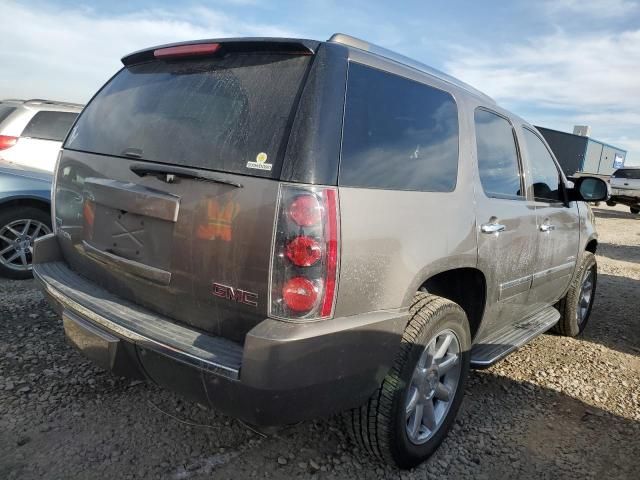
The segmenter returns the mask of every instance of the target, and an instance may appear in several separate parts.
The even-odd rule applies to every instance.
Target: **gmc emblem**
[[[214,282],[213,285],[213,295],[222,298],[255,307],[257,307],[258,295],[255,293],[225,285]]]

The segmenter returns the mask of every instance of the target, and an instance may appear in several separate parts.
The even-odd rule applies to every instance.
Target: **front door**
[[[537,220],[537,228],[538,246],[530,300],[538,309],[554,304],[564,293],[570,282],[575,269],[578,256],[579,234],[579,214],[576,202],[565,202],[564,181],[559,169],[550,151],[537,133],[526,127],[523,130],[525,158],[529,167]]]
[[[524,180],[513,128],[508,118],[480,107],[474,114],[475,122],[478,168],[482,188],[476,192],[477,218],[478,266],[485,273],[487,284],[487,298],[482,330],[479,334],[480,339],[488,332],[495,332],[524,318],[533,313],[528,299],[534,268],[538,237],[535,205],[527,199]]]

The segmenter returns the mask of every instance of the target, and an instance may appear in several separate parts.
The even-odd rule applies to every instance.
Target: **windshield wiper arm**
[[[229,185],[240,188],[244,187],[240,183],[225,179],[211,173],[205,172],[199,172],[195,170],[183,167],[168,165],[161,165],[143,164],[135,163],[130,166],[130,170],[137,175],[141,177],[149,175],[155,176],[166,183],[173,183],[176,177],[200,180]]]

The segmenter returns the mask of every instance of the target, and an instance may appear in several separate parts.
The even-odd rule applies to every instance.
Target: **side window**
[[[457,107],[452,96],[448,93],[408,79],[351,62],[349,67],[339,184],[345,186],[364,187],[385,189],[447,192],[455,189],[458,166],[458,118]]]
[[[70,129],[78,114],[71,112],[42,111],[35,114],[22,132],[22,136],[48,140],[62,141]]]
[[[500,198],[523,199],[524,195],[521,186],[521,175],[513,128],[505,118],[491,112],[481,109],[476,109],[474,117],[475,124],[478,165],[481,183],[485,193],[489,197]]]
[[[527,156],[531,171],[531,182],[533,186],[534,196],[536,200],[558,202],[563,200],[560,185],[560,178],[558,170],[552,157],[545,145],[539,137],[529,129],[523,128],[526,147]]]

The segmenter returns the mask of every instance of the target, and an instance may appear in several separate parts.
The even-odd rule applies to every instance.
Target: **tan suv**
[[[473,88],[423,65],[352,37],[336,34],[327,42],[292,39],[233,39],[197,41],[151,48],[123,57],[123,68],[91,99],[65,141],[54,177],[54,233],[36,242],[34,273],[62,316],[67,337],[92,360],[118,374],[146,378],[256,425],[286,424],[342,411],[356,442],[376,457],[409,468],[426,459],[446,436],[461,403],[469,366],[485,368],[551,327],[570,336],[583,331],[595,295],[597,239],[590,210],[583,200],[604,200],[608,187],[600,179],[580,178],[575,185],[565,179],[545,141],[533,127]]]

